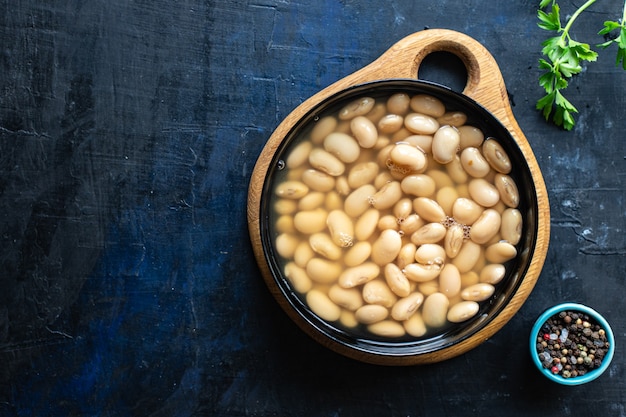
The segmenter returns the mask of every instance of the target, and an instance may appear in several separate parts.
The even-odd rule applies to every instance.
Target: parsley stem
[[[574,22],[580,14],[594,3],[597,1],[595,0],[588,0],[587,2],[578,8],[570,18],[567,23],[564,29],[563,28],[563,33],[560,38],[564,41],[566,37],[569,38],[569,31]]]

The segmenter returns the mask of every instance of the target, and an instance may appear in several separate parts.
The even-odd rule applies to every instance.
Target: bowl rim
[[[559,384],[567,386],[572,386],[581,385],[592,381],[598,378],[607,370],[611,363],[615,352],[615,340],[612,328],[606,319],[602,315],[592,308],[583,304],[574,302],[564,302],[548,308],[537,318],[531,330],[529,340],[529,351],[535,366],[539,371],[543,375],[550,380]],[[551,317],[563,311],[572,310],[582,312],[589,315],[605,330],[609,344],[609,348],[599,368],[590,371],[581,376],[565,378],[557,374],[553,374],[549,369],[543,367],[538,357],[536,348],[537,342],[537,335],[542,325]]]
[[[410,358],[437,353],[460,344],[460,349],[448,357],[459,355],[486,340],[499,330],[519,309],[534,286],[539,276],[545,253],[537,255],[537,242],[541,234],[539,195],[537,191],[536,175],[525,156],[524,151],[509,127],[504,125],[492,112],[470,97],[440,84],[422,80],[399,78],[392,78],[361,83],[344,89],[330,95],[313,106],[293,125],[281,139],[277,146],[263,180],[263,191],[260,198],[260,224],[262,230],[267,216],[265,208],[268,199],[266,191],[271,180],[278,157],[293,141],[293,137],[317,114],[323,113],[326,108],[348,98],[363,96],[368,89],[387,86],[404,89],[408,84],[447,98],[443,101],[449,100],[458,101],[460,107],[466,106],[473,113],[472,117],[480,119],[482,124],[490,125],[492,130],[505,131],[507,146],[515,149],[515,153],[522,159],[525,171],[529,171],[527,180],[533,196],[527,203],[534,218],[528,231],[532,236],[530,242],[523,245],[531,252],[514,278],[514,283],[506,297],[506,302],[499,300],[497,308],[489,307],[489,316],[485,315],[476,321],[476,328],[453,342],[441,345],[436,350],[393,352],[372,351],[367,347],[348,344],[347,351],[358,351],[366,356],[365,361],[379,362],[376,356],[399,358],[399,362],[403,362],[403,358],[409,358],[408,363],[416,362]],[[263,257],[279,291],[272,291],[275,296],[283,296],[288,303],[291,311],[290,317],[299,316],[299,320],[294,320],[301,326],[311,327],[319,336],[331,338],[331,346],[344,343],[334,338],[318,326],[314,325],[309,318],[302,316],[302,311],[294,306],[289,294],[294,290],[285,291],[279,280],[285,277],[277,278],[270,254],[263,248]],[[529,283],[528,273],[538,257],[539,269],[533,269],[534,275]],[[263,247],[267,247],[267,234],[261,230],[261,242]],[[481,339],[478,343],[468,340],[476,336]],[[509,315],[503,319],[499,319],[504,311]],[[547,245],[539,249],[547,252]],[[523,283],[528,283],[521,291],[520,287]],[[543,233],[549,234],[549,230],[544,229]],[[336,330],[337,326],[331,325],[332,329]],[[340,354],[345,349],[339,347]],[[428,362],[435,360],[424,360]]]

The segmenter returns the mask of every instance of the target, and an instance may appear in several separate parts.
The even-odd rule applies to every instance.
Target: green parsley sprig
[[[546,58],[539,58],[539,68],[544,72],[539,78],[539,83],[544,89],[546,94],[536,102],[536,108],[541,111],[546,120],[552,119],[553,123],[570,131],[575,125],[574,113],[578,113],[576,107],[564,96],[563,91],[567,88],[572,77],[581,72],[583,63],[596,61],[598,54],[592,50],[589,44],[576,41],[571,34],[571,28],[578,17],[597,0],[588,0],[571,15],[563,27],[561,21],[560,8],[556,0],[541,0],[537,16],[539,20],[538,26],[543,29],[554,33],[554,35],[542,42],[542,53]],[[617,59],[616,64],[621,63],[626,71],[626,0],[624,6],[624,14],[620,22],[606,21],[603,29],[598,33],[605,36],[606,41],[598,46],[606,48],[616,43],[618,47]],[[619,32],[617,36],[611,37],[614,32]]]

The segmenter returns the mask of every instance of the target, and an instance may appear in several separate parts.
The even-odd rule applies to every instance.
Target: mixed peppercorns
[[[564,311],[549,318],[538,331],[536,348],[538,356],[544,368],[549,369],[554,374],[560,375],[564,378],[571,378],[583,375],[592,370],[599,368],[609,348],[609,343],[606,336],[606,331],[588,315],[577,311]]]

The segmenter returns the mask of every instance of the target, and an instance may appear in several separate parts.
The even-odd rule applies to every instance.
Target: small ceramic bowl
[[[531,330],[529,344],[531,356],[536,367],[544,376],[550,380],[563,385],[570,386],[585,384],[594,380],[601,376],[609,366],[614,355],[615,349],[615,339],[611,327],[604,317],[591,308],[581,304],[575,303],[563,303],[554,306],[548,309],[539,316]],[[542,364],[537,351],[537,337],[541,331],[541,328],[548,319],[565,311],[579,312],[589,316],[591,320],[598,324],[606,332],[606,336],[609,346],[600,366],[580,376],[566,378],[557,373],[553,373],[551,369],[545,368]]]

